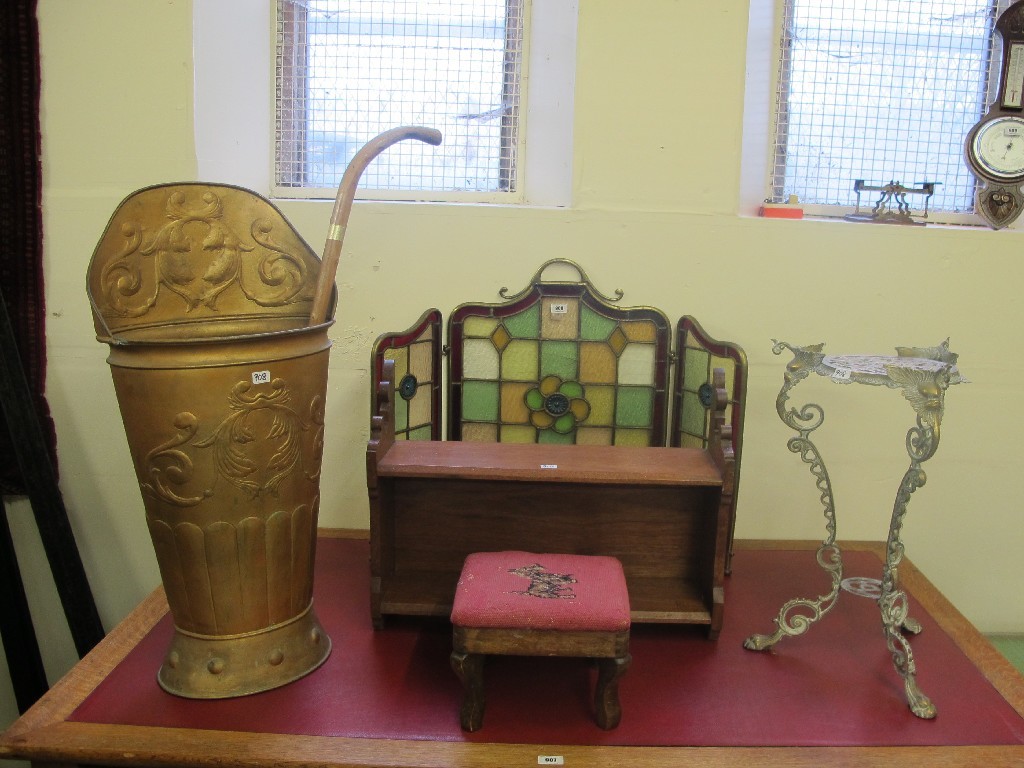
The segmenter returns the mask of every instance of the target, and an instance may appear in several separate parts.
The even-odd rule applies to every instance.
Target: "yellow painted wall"
[[[521,288],[545,259],[566,255],[582,264],[600,291],[625,290],[625,303],[660,306],[671,318],[693,313],[713,336],[743,344],[750,360],[750,387],[738,529],[739,537],[822,539],[821,509],[806,467],[784,447],[789,435],[774,410],[785,359],[771,355],[772,337],[803,345],[823,341],[830,352],[890,353],[895,345],[933,345],[948,336],[971,383],[949,391],[940,450],[926,466],[929,482],[914,496],[904,532],[909,557],[985,632],[1024,632],[1020,446],[1024,417],[1017,405],[1023,366],[1016,337],[1024,319],[1020,296],[1024,265],[1024,234],[972,228],[899,228],[816,221],[776,221],[738,216],[747,24],[746,3],[693,4],[676,0],[650,0],[629,8],[611,0],[583,0],[580,11],[575,109],[574,204],[566,210],[489,206],[360,203],[354,207],[339,276],[340,306],[334,329],[321,523],[326,526],[367,527],[363,450],[368,431],[368,354],[376,334],[408,327],[428,305],[448,311],[465,300],[495,300],[499,287]],[[102,617],[109,628],[159,582],[102,346],[95,341],[83,282],[93,247],[119,201],[140,186],[196,178],[193,126],[192,5],[186,0],[40,0],[43,90],[44,196],[49,357],[48,398],[57,423],[62,488]],[[825,405],[827,417],[819,440],[835,484],[841,539],[884,539],[896,487],[908,461],[902,443],[913,413],[897,392],[818,381],[804,383],[796,393]],[[73,663],[58,607],[39,608],[48,670],[54,679]],[[289,201],[280,206],[317,251],[323,245],[331,204]],[[15,523],[33,593],[46,592],[47,573],[29,524]],[[773,618],[730,615],[726,619],[763,631]],[[264,40],[228,39],[224,46],[264,45]]]

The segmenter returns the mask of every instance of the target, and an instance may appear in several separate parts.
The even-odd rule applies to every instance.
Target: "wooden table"
[[[666,766],[734,767],[756,765],[790,767],[851,766],[893,764],[933,768],[1024,765],[1024,745],[931,747],[766,747],[762,748],[565,746],[413,741],[305,736],[97,724],[68,721],[71,713],[168,611],[162,590],[157,589],[0,738],[0,757],[27,759],[38,765],[86,763],[143,766],[420,766],[489,768],[538,765],[538,755],[561,755],[566,766],[613,767],[640,765],[651,768]],[[1016,711],[1024,717],[1024,678],[935,588],[908,560],[901,567],[902,583]],[[737,550],[756,548],[814,550],[814,542],[737,542]],[[845,542],[846,551],[870,550],[884,562],[884,545]]]

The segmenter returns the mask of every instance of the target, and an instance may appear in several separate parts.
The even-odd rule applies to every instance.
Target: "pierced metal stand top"
[[[842,584],[842,557],[836,542],[835,503],[831,484],[822,456],[809,436],[825,421],[822,406],[811,402],[799,407],[787,407],[791,390],[813,372],[841,384],[857,383],[900,389],[916,413],[916,424],[907,431],[906,447],[911,463],[897,490],[886,546],[886,557],[878,599],[887,644],[897,671],[903,679],[908,703],[913,713],[922,718],[935,718],[936,708],[917,686],[914,656],[904,632],[917,633],[922,626],[908,615],[907,594],[898,588],[897,568],[905,552],[900,536],[911,494],[927,480],[921,464],[936,453],[946,391],[950,385],[965,382],[957,367],[957,355],[949,350],[948,339],[935,347],[897,347],[895,356],[859,355],[825,355],[824,343],[800,348],[777,340],[772,351],[778,355],[788,348],[794,357],[786,366],[783,385],[775,403],[781,420],[798,433],[787,444],[790,451],[799,454],[816,481],[824,511],[827,535],[816,555],[818,563],[832,578],[831,592],[814,599],[796,598],[785,603],[778,612],[774,634],[752,634],[743,645],[750,650],[766,650],[784,638],[802,635],[836,604]]]

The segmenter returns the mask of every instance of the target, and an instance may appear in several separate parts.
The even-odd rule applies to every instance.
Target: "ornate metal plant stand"
[[[897,568],[905,552],[900,536],[910,497],[927,479],[921,465],[937,451],[946,388],[964,381],[956,366],[957,355],[949,351],[948,340],[935,348],[897,348],[897,356],[825,356],[822,344],[797,348],[785,342],[776,342],[772,352],[779,354],[788,348],[795,357],[788,363],[776,405],[781,420],[798,433],[788,441],[789,450],[800,455],[815,479],[824,509],[827,536],[817,551],[817,562],[831,576],[831,591],[814,599],[797,598],[784,603],[775,619],[776,629],[771,635],[753,634],[743,644],[749,650],[766,650],[785,637],[800,636],[834,607],[841,589],[843,569],[840,549],[836,544],[836,518],[832,488],[824,462],[810,436],[824,421],[824,410],[812,402],[797,408],[787,406],[791,390],[813,372],[842,384],[858,383],[900,389],[916,412],[916,424],[907,431],[906,448],[911,461],[896,494],[888,536],[879,604],[885,637],[896,670],[903,679],[909,707],[920,718],[935,718],[936,708],[917,686],[913,652],[904,632],[918,633],[921,625],[908,615],[907,594],[899,589]]]

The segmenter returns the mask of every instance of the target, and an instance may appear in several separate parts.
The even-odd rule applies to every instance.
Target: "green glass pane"
[[[543,341],[541,345],[541,377],[555,375],[565,381],[578,379],[578,345],[572,341]]]
[[[576,420],[575,416],[570,413],[561,416],[556,419],[552,427],[553,430],[562,434],[567,434],[571,432],[575,426]]]
[[[599,314],[585,304],[582,308],[580,320],[580,335],[582,340],[606,340],[616,325],[616,321],[612,319]]]
[[[708,369],[710,356],[706,351],[696,349],[686,348],[684,355],[684,369],[686,380],[684,383],[685,388],[694,391],[707,381]]]
[[[619,387],[616,411],[616,425],[622,427],[646,427],[651,424],[653,409],[654,394],[653,389],[645,387]]]
[[[462,419],[470,421],[497,421],[499,410],[499,388],[497,382],[468,381],[463,383],[462,390],[463,394],[462,411]]]
[[[584,390],[581,384],[575,381],[564,381],[559,390],[559,392],[567,397],[574,398],[583,396]]]
[[[699,400],[698,396],[691,392],[683,392],[682,405],[680,417],[680,427],[684,432],[696,435],[704,435],[706,410]]]
[[[400,398],[398,398],[394,406],[394,418],[396,431],[401,431],[408,428],[408,403]]]
[[[506,380],[527,381],[535,381],[539,378],[538,373],[538,342],[534,340],[523,340],[512,340],[505,349],[501,356],[501,378]]]
[[[694,448],[703,449],[704,445],[703,439],[697,436],[682,434],[680,437],[680,447],[689,448]]]
[[[491,317],[475,317],[471,316],[466,318],[463,322],[463,333],[464,337],[489,337],[498,325],[499,321]]]
[[[551,429],[545,429],[538,432],[538,443],[549,444],[574,444],[575,429],[567,434],[560,434]]]
[[[539,390],[535,388],[528,391],[526,395],[526,402],[530,409],[535,410],[542,410],[544,402],[544,397]]]
[[[412,430],[408,434],[408,440],[416,440],[429,441],[431,438],[431,430],[429,425]]]
[[[540,333],[540,313],[541,305],[537,303],[523,311],[505,318],[504,323],[507,330],[513,337],[526,338],[537,338]]]

